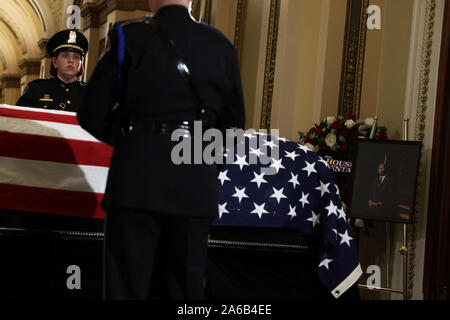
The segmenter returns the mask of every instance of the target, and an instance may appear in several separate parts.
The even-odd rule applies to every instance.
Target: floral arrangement
[[[328,117],[318,124],[315,124],[306,134],[298,131],[300,144],[304,145],[323,156],[328,155],[335,159],[343,160],[350,159],[354,149],[354,144],[357,138],[369,138],[373,126],[375,122],[374,118],[361,119],[357,120],[355,115],[349,115],[346,119],[342,116],[337,117]],[[377,127],[374,138],[378,140],[387,140],[386,127]]]
[[[299,132],[299,143],[318,153],[321,157],[330,157],[336,160],[352,160],[355,145],[355,141],[359,138],[370,138],[371,133],[375,122],[375,118],[357,119],[355,115],[350,115],[346,117],[341,116],[337,117],[328,117],[320,122],[320,124],[315,124],[307,133]],[[349,197],[349,182],[350,175],[343,173],[335,173],[344,207]],[[349,222],[352,234],[357,237],[359,228],[364,228],[364,232],[366,236],[370,236],[370,229],[374,227],[374,222],[351,218]],[[386,136],[387,127],[376,127],[374,140],[385,140],[389,137]]]

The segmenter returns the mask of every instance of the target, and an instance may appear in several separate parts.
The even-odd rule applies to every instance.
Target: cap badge
[[[67,42],[67,43],[71,44],[69,43],[76,43],[77,41],[77,35],[75,31],[70,31],[69,38]]]

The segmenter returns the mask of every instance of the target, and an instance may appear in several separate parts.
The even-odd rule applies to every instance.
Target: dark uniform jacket
[[[86,83],[78,81],[68,84],[66,84],[56,77],[55,78],[34,80],[28,84],[24,92],[16,104],[17,106],[34,107],[57,110],[76,112],[79,108],[82,100],[82,96],[86,89]]]
[[[125,36],[125,61],[123,67],[122,81],[119,85],[117,56],[118,44],[116,25],[110,35],[110,48],[99,62],[89,83],[86,98],[78,114],[80,125],[100,140],[111,143],[111,134],[113,125],[112,110],[117,100],[121,100],[119,109],[136,119],[145,118],[161,121],[196,121],[199,107],[194,100],[191,90],[177,70],[174,58],[148,23],[148,18],[121,23]],[[174,165],[171,160],[171,150],[179,142],[171,142],[171,136],[142,132],[132,132],[116,142],[103,204],[107,207],[126,207],[176,215],[200,217],[211,217],[217,215],[218,203],[217,169],[215,165]],[[162,28],[175,43],[191,72],[193,81],[203,102],[208,108],[208,113],[220,127],[234,127],[243,128],[245,124],[244,104],[240,76],[235,48],[220,32],[207,25],[197,23],[192,20],[186,8],[179,6],[168,6],[159,10],[155,17]]]

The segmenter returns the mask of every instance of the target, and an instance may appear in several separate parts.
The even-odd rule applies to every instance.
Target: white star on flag
[[[310,149],[305,146],[298,144],[298,148],[306,153],[311,151]]]
[[[302,198],[298,201],[302,203],[302,207],[303,209],[305,204],[310,204],[308,200],[309,194],[307,194],[305,195],[302,191]]]
[[[235,189],[236,193],[232,196],[235,197],[239,198],[239,203],[241,203],[242,198],[248,198],[248,197],[245,193],[246,188],[245,187],[242,189],[238,189],[236,186]]]
[[[263,214],[268,214],[268,211],[265,210],[265,203],[261,204],[263,205],[257,205],[255,202],[254,205],[255,209],[250,213],[256,213],[259,217],[261,219]]]
[[[241,172],[244,166],[249,166],[249,165],[246,161],[246,156],[241,157],[238,155],[235,156],[239,159],[234,162],[235,165],[239,165],[241,170]]]
[[[346,214],[345,212],[342,208],[337,210],[339,214],[338,219],[341,219],[342,218],[345,222],[346,218]]]
[[[320,162],[324,164],[327,168],[331,168],[330,167],[327,161],[326,162],[323,158],[319,158],[321,159],[317,162]]]
[[[251,152],[250,150],[250,154],[254,154],[259,157],[262,155],[264,155],[264,153],[259,150],[261,149],[254,149],[251,147],[250,146]]]
[[[319,268],[323,266],[324,267],[328,270],[329,270],[329,263],[330,263],[334,260],[332,259],[325,259],[319,264]]]
[[[267,146],[271,148],[272,149],[276,147],[279,147],[272,141],[265,141],[263,145],[263,146]]]
[[[328,188],[330,184],[331,183],[324,184],[321,180],[320,183],[320,187],[315,188],[315,190],[317,190],[321,191],[321,196],[322,198],[324,194],[329,193],[330,193],[329,189]]]
[[[289,205],[290,209],[289,213],[287,215],[291,217],[290,221],[291,220],[295,217],[297,216],[296,213],[296,206],[293,207]]]
[[[348,235],[348,231],[347,230],[342,234],[339,233],[339,236],[342,238],[340,244],[341,246],[344,242],[345,243],[350,247],[351,246],[349,241],[354,239]]]
[[[281,199],[283,198],[287,198],[283,193],[284,188],[282,188],[279,190],[277,190],[277,189],[273,187],[274,193],[269,197],[274,198],[276,198],[279,205]]]
[[[226,181],[231,181],[227,175],[228,170],[224,171],[223,171],[219,173],[219,177],[218,178],[221,182],[222,187],[224,183]]]
[[[301,170],[309,172],[308,173],[307,177],[308,176],[309,177],[311,173],[317,173],[316,168],[315,170],[315,165],[314,163],[310,163],[306,161],[305,160],[306,166]]]
[[[297,157],[301,156],[295,152],[296,151],[290,152],[285,151],[286,154],[285,157],[290,158],[294,161],[295,161],[296,157]]]
[[[282,164],[282,159],[277,160],[273,159],[272,158],[272,163],[271,167],[276,169],[277,173],[279,172],[279,169],[286,169]]]
[[[332,213],[333,214],[337,216],[338,215],[337,212],[338,207],[334,205],[335,204],[331,201],[330,200],[330,205],[324,209],[328,210],[328,215],[329,217]]]
[[[311,221],[313,224],[313,228],[317,225],[315,224],[320,224],[320,219],[319,221],[320,216],[320,212],[317,216],[312,210],[312,217],[308,219],[307,220],[307,221]]]
[[[219,211],[219,217],[222,218],[222,215],[225,213],[229,213],[229,212],[226,208],[227,203],[222,204],[224,205],[220,205],[220,203],[218,207]]]
[[[258,187],[258,189],[259,189],[262,183],[268,183],[264,178],[265,173],[264,172],[259,175],[255,172],[254,171],[254,176],[255,176],[253,180],[250,181],[256,183],[257,183]]]
[[[288,140],[286,138],[282,137],[278,137],[278,140],[286,143]]]
[[[288,182],[293,184],[294,191],[296,187],[296,185],[300,185],[300,183],[298,181],[298,175],[294,175],[291,171],[291,178]]]

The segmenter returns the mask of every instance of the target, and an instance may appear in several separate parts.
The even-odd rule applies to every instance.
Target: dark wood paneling
[[[448,288],[450,284],[450,248],[449,244],[450,238],[450,127],[450,15],[450,1],[446,0],[445,7],[440,66],[439,71],[435,126],[432,156],[428,211],[424,279],[424,299],[450,299]]]

